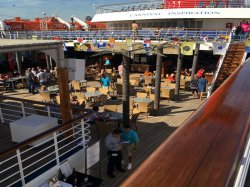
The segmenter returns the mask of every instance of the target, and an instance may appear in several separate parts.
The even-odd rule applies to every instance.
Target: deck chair
[[[171,98],[172,100],[173,98],[172,92],[173,93],[171,90],[162,88],[161,91],[161,97],[167,99],[168,99],[168,102]]]
[[[140,102],[138,102],[138,108],[141,113],[146,113],[146,119],[151,111],[151,108],[150,103]]]
[[[107,112],[117,112],[118,108],[117,110],[117,105],[104,105],[104,111]]]
[[[141,92],[137,92],[136,95],[136,97],[141,98],[147,98],[148,94],[146,93]]]
[[[104,95],[108,95],[109,89],[107,88],[100,87],[99,89],[100,93],[102,93]]]
[[[71,176],[72,176],[73,172],[73,169],[70,164],[68,160],[67,160],[61,164],[59,168],[62,174],[63,175],[67,178],[66,179]]]
[[[150,94],[149,96],[150,100],[154,101],[155,99],[155,95],[154,94]]]
[[[96,90],[96,88],[94,87],[86,87],[86,91],[89,92],[95,92]]]
[[[56,104],[60,105],[60,96],[59,95],[55,97],[55,100]]]
[[[116,86],[117,94],[121,95],[122,93],[122,84],[118,83],[116,83]]]
[[[144,91],[149,95],[152,93],[152,89],[149,87],[144,87]]]
[[[52,99],[50,95],[50,92],[44,91],[46,92],[40,92],[40,94],[42,97],[42,101],[46,102],[50,102]]]
[[[152,77],[148,76],[145,76],[144,79],[144,83],[148,85],[148,84],[152,84],[153,82],[152,81]]]

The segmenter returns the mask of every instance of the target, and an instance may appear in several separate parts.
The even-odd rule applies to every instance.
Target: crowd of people
[[[115,169],[121,172],[125,172],[126,170],[121,166],[125,163],[124,162],[125,157],[128,160],[127,167],[128,170],[132,169],[132,157],[133,153],[136,149],[136,146],[139,141],[139,139],[138,135],[136,131],[132,130],[130,125],[124,125],[124,127],[120,129],[116,129],[112,131],[106,136],[105,141],[105,145],[107,150],[108,160],[107,175],[112,178],[115,178],[114,171]],[[86,122],[92,125],[96,125],[97,122],[102,122],[110,120],[109,116],[105,115],[105,112],[100,112],[98,106],[93,106],[92,111],[90,115],[86,117],[85,122]]]
[[[136,149],[136,146],[139,141],[138,135],[136,131],[132,130],[130,125],[126,125],[121,129],[116,129],[109,134],[106,138],[105,141],[105,145],[107,149],[108,158],[108,162],[107,175],[112,178],[115,178],[114,171],[115,169],[121,172],[125,172],[126,170],[122,168],[122,163],[124,162],[123,158],[126,156],[128,161],[127,168],[128,170],[132,169],[132,157],[133,153]],[[125,154],[122,153],[125,152]]]
[[[40,86],[42,91],[45,91],[48,86],[54,84],[56,80],[56,79],[52,73],[47,69],[43,69],[39,67],[37,67],[37,69],[33,67],[34,68],[27,68],[27,70],[25,72],[25,76],[29,93],[36,94],[35,90],[35,86]]]
[[[246,39],[248,38],[249,40],[250,24],[249,25],[248,21],[244,20],[242,20],[239,25],[235,25],[232,30],[233,34],[233,36],[236,40],[238,36],[239,37],[243,37],[241,38]]]
[[[201,101],[203,98],[204,92],[206,92],[208,81],[205,77],[205,73],[204,75],[205,70],[202,68],[200,68],[197,73],[194,77],[194,78],[195,79],[191,80],[190,85],[190,89],[192,92],[194,98],[196,97],[200,98]]]

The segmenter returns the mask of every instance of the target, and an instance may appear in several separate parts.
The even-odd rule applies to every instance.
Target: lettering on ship
[[[145,17],[158,16],[156,17],[160,16],[169,15],[167,16],[180,15],[219,15],[222,13],[219,11],[207,11],[203,10],[201,11],[176,11],[160,12],[152,12],[138,13],[134,13],[130,14],[130,17]]]

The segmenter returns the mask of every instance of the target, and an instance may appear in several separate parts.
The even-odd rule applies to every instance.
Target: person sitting
[[[190,76],[191,75],[189,71],[189,69],[185,68],[184,73],[184,78],[185,80],[186,76]]]
[[[72,105],[78,106],[79,104],[78,99],[77,101],[77,96],[72,96],[71,101],[70,101]]]
[[[99,107],[97,106],[93,106],[92,111],[94,112],[90,114],[92,115],[90,115],[86,118],[85,122],[92,124],[95,124],[96,121],[101,121],[101,120],[103,116],[100,112],[99,114]]]
[[[12,74],[12,77],[17,77],[21,75],[16,71],[18,70],[14,70]]]
[[[131,25],[133,33],[133,36],[138,36],[138,31],[139,27],[137,23],[134,21],[133,21],[132,25]]]
[[[145,71],[144,74],[144,76],[152,76],[154,74],[151,72]]]
[[[175,77],[174,73],[171,73],[169,77],[168,75],[168,79],[169,79],[171,83],[175,83]]]

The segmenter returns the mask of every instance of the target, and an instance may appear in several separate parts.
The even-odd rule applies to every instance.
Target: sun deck
[[[133,169],[124,173],[115,173],[116,177],[114,180],[110,178],[106,175],[107,159],[106,151],[102,141],[101,154],[101,177],[104,181],[105,186],[117,186],[131,174],[144,160],[148,158],[151,153],[167,138],[179,127],[187,120],[187,118],[203,103],[199,99],[195,99],[191,96],[190,92],[185,91],[181,91],[180,97],[180,101],[174,101],[162,100],[160,108],[156,116],[150,116],[146,119],[144,115],[140,115],[137,123],[139,130],[140,142],[136,151],[133,157]],[[15,145],[15,143],[11,142],[11,135],[9,129],[9,125],[5,124],[0,124],[0,137],[5,137],[0,140],[0,150],[3,150],[11,146]],[[6,95],[26,99],[41,101],[41,96],[38,94],[35,95],[27,94],[27,90],[23,89],[15,92],[8,92],[3,94]],[[98,164],[89,170],[90,174],[97,177],[99,176],[99,166]],[[95,138],[96,134],[95,129],[92,129],[92,141],[96,140]],[[93,85],[98,84],[97,82],[90,82],[89,85]],[[121,110],[121,102],[119,99],[120,105],[119,110]]]

